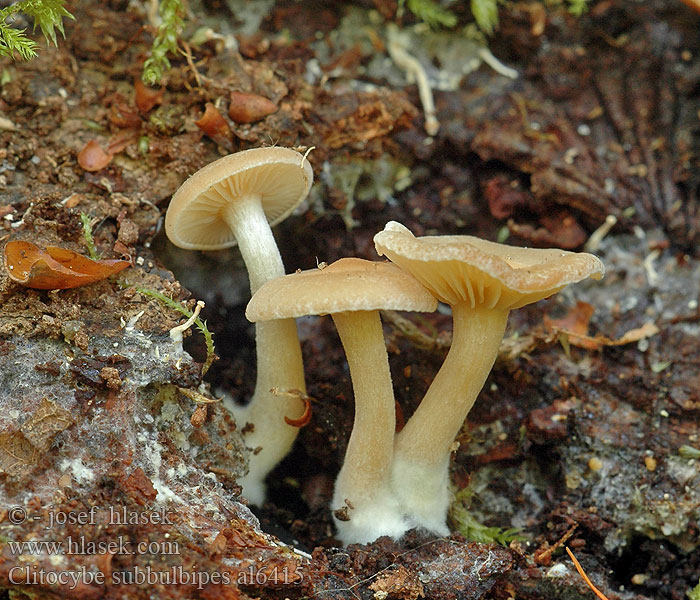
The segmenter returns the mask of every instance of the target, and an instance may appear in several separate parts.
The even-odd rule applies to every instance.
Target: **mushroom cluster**
[[[307,161],[292,149],[266,148],[241,152],[218,160],[189,178],[174,196],[166,217],[166,233],[175,244],[190,249],[216,249],[238,244],[250,275],[252,297],[245,314],[255,324],[258,368],[255,392],[248,408],[235,411],[246,432],[245,442],[251,449],[248,474],[241,482],[245,497],[258,505],[265,499],[264,477],[290,450],[297,433],[295,419],[304,411],[305,383],[300,347],[294,319],[306,315],[331,315],[344,348],[356,399],[353,427],[331,503],[339,538],[343,543],[366,543],[384,535],[396,538],[415,526],[442,535],[449,534],[446,519],[449,503],[449,458],[453,442],[494,364],[510,311],[550,296],[568,285],[589,277],[600,279],[604,273],[603,263],[592,254],[506,246],[470,236],[414,236],[405,226],[392,221],[374,237],[376,251],[391,263],[345,257],[324,268],[286,274],[269,226],[285,218],[307,195],[314,176]],[[414,414],[399,433],[395,433],[395,400],[379,312],[383,309],[430,312],[437,308],[438,300],[452,307],[453,339],[448,355]]]

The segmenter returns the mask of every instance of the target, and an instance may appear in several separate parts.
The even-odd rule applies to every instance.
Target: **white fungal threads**
[[[437,134],[440,128],[440,124],[436,116],[436,111],[431,88],[425,70],[419,61],[405,50],[398,38],[391,28],[388,32],[389,39],[387,47],[390,56],[396,65],[406,72],[409,81],[415,81],[418,88],[419,96],[423,107],[425,122],[424,126],[427,134],[432,137]]]
[[[618,222],[617,218],[613,215],[608,215],[605,220],[591,235],[584,247],[584,251],[592,253],[597,251],[603,239]]]
[[[518,71],[506,66],[495,57],[488,48],[483,47],[478,50],[478,57],[497,73],[508,78],[515,79],[518,77]]]
[[[169,333],[171,340],[175,342],[181,342],[183,339],[183,333],[192,326],[197,319],[201,311],[204,308],[205,304],[201,299],[196,305],[193,314],[186,322],[171,329]]]
[[[301,165],[302,170],[304,166],[304,161],[308,160],[308,155],[317,147],[313,146],[312,146],[306,149],[306,151],[302,157],[301,161]]]

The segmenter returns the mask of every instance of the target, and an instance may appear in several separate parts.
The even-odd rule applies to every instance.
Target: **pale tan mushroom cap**
[[[343,258],[322,269],[314,269],[291,274],[266,282],[253,296],[246,309],[246,316],[251,322],[354,311],[367,311],[383,309],[431,312],[437,309],[437,300],[412,276],[391,263],[374,262],[356,258]]]
[[[451,305],[466,301],[473,307],[480,306],[505,309],[518,308],[551,295],[567,285],[589,277],[600,279],[604,274],[604,265],[596,256],[586,253],[575,253],[557,249],[537,249],[516,247],[495,243],[471,236],[433,236],[415,237],[404,225],[390,221],[383,231],[376,234],[374,240],[377,251],[413,275],[440,300]]]
[[[249,195],[259,195],[265,215],[271,227],[285,219],[306,197],[313,182],[313,172],[309,162],[301,154],[288,148],[270,147],[252,149],[228,155],[205,166],[185,181],[173,196],[166,215],[165,226],[167,236],[176,245],[186,249],[207,250],[226,248],[236,245],[237,241],[231,230],[221,216],[223,208],[229,203]]]

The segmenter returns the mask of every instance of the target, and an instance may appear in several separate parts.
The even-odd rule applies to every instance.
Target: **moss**
[[[474,515],[470,512],[471,502],[476,492],[472,485],[468,486],[456,492],[454,501],[450,508],[450,519],[454,528],[467,539],[481,543],[496,543],[506,546],[512,541],[525,539],[517,528],[504,528],[492,526],[487,526],[477,520]]]
[[[687,591],[687,595],[690,600],[700,600],[700,578],[696,587],[691,590]]]

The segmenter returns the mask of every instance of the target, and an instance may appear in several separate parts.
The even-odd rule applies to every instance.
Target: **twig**
[[[600,600],[609,600],[605,595],[596,588],[586,574],[578,561],[572,552],[568,547],[565,547],[566,551],[573,562],[576,569],[580,575],[595,594]]]

